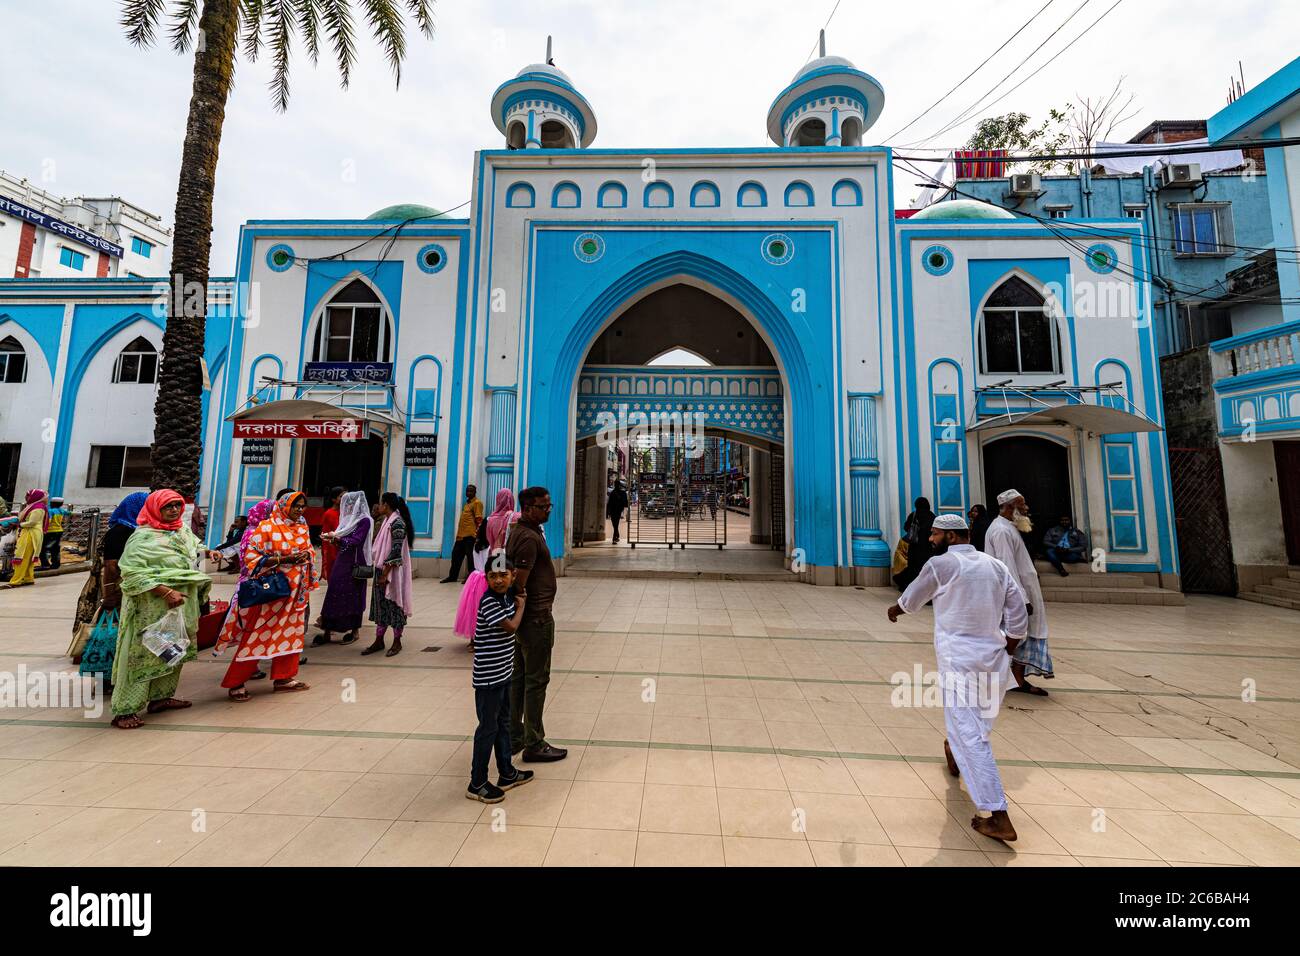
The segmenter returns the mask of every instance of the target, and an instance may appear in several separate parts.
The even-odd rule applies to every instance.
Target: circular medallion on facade
[[[922,254],[921,261],[924,269],[932,275],[939,276],[947,274],[952,268],[954,264],[954,258],[952,252],[947,248],[941,245],[931,245]]]
[[[604,240],[597,233],[583,233],[576,238],[573,246],[576,257],[585,262],[593,262],[601,258],[605,250]]]
[[[295,258],[294,250],[286,244],[276,244],[268,250],[266,257],[267,264],[273,271],[280,272],[286,271],[294,264]]]
[[[1113,247],[1104,243],[1096,243],[1087,248],[1085,255],[1089,268],[1100,274],[1107,274],[1115,270],[1118,264],[1118,256]]]
[[[762,239],[760,249],[762,257],[770,264],[781,265],[788,263],[794,256],[794,246],[792,240],[785,234],[771,234]]]
[[[423,272],[431,274],[441,271],[447,263],[447,255],[445,249],[437,243],[423,246],[417,253],[417,265]]]

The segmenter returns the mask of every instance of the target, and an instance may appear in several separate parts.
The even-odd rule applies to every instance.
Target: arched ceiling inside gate
[[[762,338],[743,315],[726,302],[696,287],[678,284],[657,291],[636,302],[603,331],[593,344],[586,358],[588,365],[643,365],[673,347],[684,347],[717,366],[776,366],[774,358]]]

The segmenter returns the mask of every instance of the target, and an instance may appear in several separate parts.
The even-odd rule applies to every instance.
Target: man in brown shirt
[[[552,504],[548,489],[536,486],[524,489],[519,496],[521,516],[509,536],[507,554],[515,569],[515,592],[526,597],[522,621],[515,633],[515,655],[510,697],[512,752],[518,753],[523,750],[523,762],[553,762],[567,757],[567,750],[551,746],[545,739],[543,713],[550,670],[555,628],[552,610],[557,587],[555,572],[542,526],[550,516]]]

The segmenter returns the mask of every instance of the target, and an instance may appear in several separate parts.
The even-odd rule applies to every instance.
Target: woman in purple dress
[[[358,641],[358,631],[364,619],[369,579],[354,576],[354,569],[359,566],[373,566],[370,541],[372,524],[369,506],[363,491],[344,493],[339,506],[340,514],[338,527],[332,532],[322,535],[322,539],[331,541],[339,548],[329,575],[327,592],[319,621],[322,632],[313,638],[312,647],[330,643],[332,632],[344,632],[343,646]]]

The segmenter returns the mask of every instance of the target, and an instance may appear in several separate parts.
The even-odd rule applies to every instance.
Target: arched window
[[[610,181],[603,184],[599,189],[597,204],[599,208],[625,208],[627,204],[627,190],[621,183]]]
[[[153,384],[157,382],[158,362],[158,353],[155,346],[142,336],[134,339],[119,353],[114,370],[113,383],[146,384]]]
[[[581,195],[578,186],[571,182],[564,182],[554,186],[551,203],[553,208],[579,208],[581,204]]]
[[[803,121],[795,131],[792,137],[792,146],[826,146],[826,128],[825,123],[822,119],[813,117]]]
[[[509,187],[506,196],[506,207],[511,208],[532,208],[535,204],[535,192],[529,184],[521,182],[516,182]]]
[[[0,340],[0,383],[21,383],[25,381],[27,364],[25,350],[21,343],[11,335]]]
[[[389,319],[381,301],[372,288],[357,278],[339,291],[325,308],[318,323],[311,361],[351,363],[372,362],[388,362],[391,349]]]
[[[814,205],[814,198],[812,188],[805,183],[796,181],[788,185],[784,194],[784,204],[788,207],[809,207]]]
[[[540,134],[541,148],[574,148],[575,144],[570,130],[563,124],[555,120],[548,120],[541,123]]]
[[[690,196],[690,206],[695,207],[704,207],[711,208],[720,206],[720,194],[716,185],[708,181],[700,181],[693,186]]]
[[[862,122],[855,116],[850,116],[844,120],[841,126],[841,145],[847,147],[857,147],[862,145]]]
[[[1060,343],[1055,319],[1043,296],[1021,278],[1013,276],[1002,283],[989,297],[984,306],[980,333],[981,371],[987,373],[1059,373],[1061,368]]]
[[[507,148],[514,150],[525,148],[526,133],[524,123],[516,119],[508,125],[507,132]]]
[[[646,186],[643,196],[643,205],[647,208],[669,208],[673,206],[673,190],[669,184],[661,182],[652,182]]]
[[[766,192],[760,184],[751,181],[745,183],[739,188],[737,198],[737,205],[741,207],[765,207],[767,203]]]

